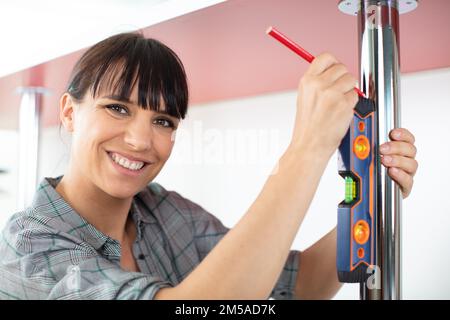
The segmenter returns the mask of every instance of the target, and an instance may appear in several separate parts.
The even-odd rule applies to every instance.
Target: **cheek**
[[[172,151],[174,144],[174,142],[171,135],[169,134],[166,134],[162,135],[155,135],[154,137],[153,144],[154,148],[157,153],[160,160],[165,161],[168,159]]]
[[[86,121],[79,122],[76,129],[73,133],[72,142],[74,151],[78,158],[82,158],[89,161],[93,160],[92,157],[96,157],[100,145],[114,136],[114,131],[117,130],[117,126],[112,126],[111,124],[101,117],[93,118],[82,119]]]

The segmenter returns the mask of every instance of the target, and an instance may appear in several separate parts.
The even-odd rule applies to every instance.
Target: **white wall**
[[[270,172],[289,141],[295,113],[296,92],[280,93],[191,107],[188,117],[178,131],[177,142],[171,158],[159,176],[155,179],[168,189],[177,191],[186,197],[198,203],[221,219],[228,226],[233,226],[245,212],[257,196]],[[415,184],[412,194],[403,202],[403,287],[405,299],[450,299],[450,275],[446,269],[450,262],[450,205],[447,200],[450,177],[448,166],[450,155],[450,126],[448,122],[450,115],[450,68],[404,75],[402,79],[402,110],[403,126],[415,133],[418,150],[419,169],[415,179]],[[336,204],[342,200],[344,192],[343,180],[337,175],[336,157],[334,156],[327,167],[307,216],[293,244],[294,249],[305,249],[336,225]],[[44,130],[42,136],[40,176],[55,176],[63,172],[68,158],[68,140],[63,137],[66,145],[62,143],[57,127]],[[358,285],[344,285],[335,299],[358,299]],[[5,217],[6,212],[2,210],[0,224]],[[4,208],[1,196],[0,208]]]

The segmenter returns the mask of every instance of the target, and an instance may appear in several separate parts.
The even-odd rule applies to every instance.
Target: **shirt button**
[[[138,257],[138,259],[142,260],[146,259],[145,258],[144,254],[139,254]]]

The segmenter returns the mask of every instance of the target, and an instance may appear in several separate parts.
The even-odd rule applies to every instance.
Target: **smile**
[[[115,152],[107,152],[109,156],[109,157],[117,167],[119,167],[126,170],[131,173],[137,173],[141,171],[149,163],[141,161],[132,160],[122,155]]]

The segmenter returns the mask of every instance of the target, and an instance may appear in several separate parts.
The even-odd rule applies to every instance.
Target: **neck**
[[[121,199],[113,197],[100,189],[85,177],[80,174],[75,174],[72,170],[68,170],[59,183],[56,188],[57,191],[75,211],[96,228],[103,233],[123,244],[126,237],[126,229],[128,218],[128,214],[131,206],[132,198],[126,199]]]

